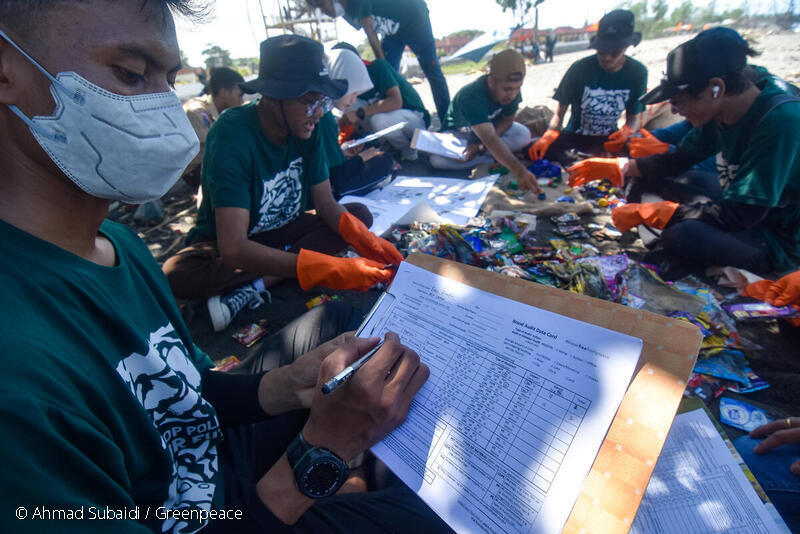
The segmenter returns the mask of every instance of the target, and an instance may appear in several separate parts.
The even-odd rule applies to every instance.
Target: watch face
[[[315,460],[308,466],[301,479],[302,488],[307,495],[313,498],[317,498],[326,497],[336,492],[343,482],[344,474],[342,467],[338,463],[331,459],[323,457]]]

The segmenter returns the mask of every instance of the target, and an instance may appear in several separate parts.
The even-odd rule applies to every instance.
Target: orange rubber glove
[[[338,142],[340,145],[345,142],[349,140],[354,136],[355,132],[355,126],[352,124],[347,124],[345,125],[340,125],[339,129]]]
[[[529,148],[528,154],[531,161],[536,161],[542,159],[551,145],[560,136],[560,131],[549,129]]]
[[[576,187],[593,180],[598,180],[606,178],[610,179],[613,184],[618,187],[624,187],[624,172],[627,168],[628,162],[628,158],[589,158],[573,165],[566,170],[571,175],[567,184],[571,187]]]
[[[345,211],[340,218],[339,223],[339,233],[344,240],[355,248],[359,255],[385,264],[399,265],[403,261],[403,257],[399,252],[392,244],[369,231],[365,224],[360,220],[349,212]]]
[[[611,133],[608,137],[608,141],[603,145],[606,152],[616,153],[620,152],[628,141],[635,133],[633,129],[626,124],[621,129]]]
[[[765,297],[770,287],[774,282],[770,280],[764,279],[746,285],[743,290],[743,295],[759,300],[766,301]]]
[[[640,158],[667,152],[670,148],[670,144],[658,140],[652,133],[642,127],[639,131],[643,137],[633,137],[629,139],[629,152],[631,157],[636,158]]]
[[[366,291],[379,282],[392,278],[396,274],[394,270],[384,268],[384,263],[362,258],[340,258],[305,249],[301,249],[298,255],[296,270],[298,281],[302,289],[306,291],[318,285],[337,290],[349,290]]]
[[[612,211],[612,219],[616,228],[622,232],[626,232],[635,226],[642,224],[659,229],[663,229],[672,217],[680,204],[669,201],[662,201],[653,203],[634,203],[626,204],[617,208]]]
[[[796,271],[781,278],[777,281],[772,283],[764,296],[764,300],[775,306],[800,305],[800,271]]]

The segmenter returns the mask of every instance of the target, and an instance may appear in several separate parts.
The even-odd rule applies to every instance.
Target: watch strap
[[[297,436],[291,441],[286,450],[287,458],[291,468],[294,470],[299,462],[312,447],[307,443],[302,435],[300,431]]]
[[[361,120],[363,120],[366,118],[366,114],[364,109],[363,107],[357,109],[356,112],[357,117]]]

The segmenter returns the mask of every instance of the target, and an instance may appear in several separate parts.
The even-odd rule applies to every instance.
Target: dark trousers
[[[216,241],[205,241],[195,243],[183,249],[164,263],[163,268],[175,297],[182,299],[203,299],[229,292],[260,277],[266,273],[253,273],[233,268],[224,263],[220,256]],[[327,254],[334,254],[347,247],[347,243],[317,215],[313,213],[304,213],[288,224],[278,229],[260,233],[249,238],[253,241],[269,247],[296,253],[303,248]],[[367,207],[358,203],[343,205],[351,213],[361,220],[368,228],[372,223],[372,216]]]
[[[668,226],[662,233],[658,246],[665,252],[687,266],[691,266],[695,270],[714,265],[739,267],[757,273],[769,272],[773,269],[768,256],[767,244],[759,232],[752,230],[732,232],[698,220],[684,220]],[[634,179],[628,197],[629,202],[640,202],[644,193],[653,193],[664,199],[680,203],[710,202],[721,198],[723,193],[717,174],[699,171],[689,171],[677,177],[658,180],[643,178]]]
[[[407,533],[414,534],[452,532],[410,489],[400,482],[388,488],[373,492],[335,496],[315,503],[292,528],[294,533]],[[225,439],[218,447],[225,490],[226,507],[244,505],[246,516],[256,516],[267,513],[263,504],[247,498],[253,493],[249,490],[282,455],[290,442],[302,428],[308,416],[308,411],[295,411],[252,425],[225,429]],[[362,316],[347,304],[329,303],[308,312],[285,327],[276,335],[265,341],[264,352],[244,361],[235,372],[256,373],[290,363],[309,350],[345,331],[356,329]],[[251,521],[237,523],[211,525],[210,532],[258,532]]]
[[[608,140],[608,136],[594,136],[581,134],[573,132],[562,131],[559,136],[551,145],[545,155],[548,160],[560,163],[565,168],[586,157],[586,155],[595,156],[604,154],[603,144]]]
[[[348,159],[340,165],[330,168],[330,181],[336,200],[346,195],[362,195],[370,191],[392,173],[394,164],[393,158],[388,154],[384,154],[372,158],[365,162],[358,156]]]
[[[424,15],[413,27],[401,27],[397,33],[385,37],[381,42],[386,60],[398,72],[403,50],[407,44],[417,57],[421,68],[428,80],[439,119],[443,123],[450,101],[450,95],[446,80],[442,72],[436,52],[435,43],[429,17]]]

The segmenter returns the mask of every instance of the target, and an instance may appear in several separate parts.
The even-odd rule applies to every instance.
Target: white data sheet
[[[631,534],[670,533],[711,533],[762,534],[783,532],[771,517],[735,458],[703,409],[699,409],[676,416],[644,496],[631,530]]]
[[[416,129],[412,138],[411,147],[415,149],[457,160],[466,161],[465,151],[468,144],[466,140],[451,133],[443,132],[434,132],[420,129]]]
[[[371,450],[417,493],[458,533],[559,533],[564,525],[635,370],[642,346],[641,340],[506,299],[439,276],[404,262],[389,291],[397,298],[390,312],[375,315],[375,323],[364,329],[369,333],[381,333],[391,330],[399,334],[401,341],[418,352],[431,371],[431,377],[413,401],[407,421]]]
[[[484,178],[474,180],[434,177],[412,177],[398,176],[391,184],[360,197],[354,196],[345,196],[340,199],[340,203],[356,202],[365,203],[373,214],[373,224],[370,229],[378,235],[382,234],[422,201],[426,202],[438,215],[452,224],[465,225],[469,219],[477,214],[487,195],[500,175],[492,175]]]

